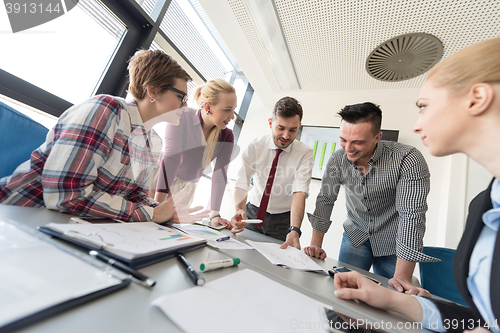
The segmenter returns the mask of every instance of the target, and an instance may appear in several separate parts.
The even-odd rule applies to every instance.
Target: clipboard
[[[120,284],[97,291],[78,298],[72,299],[45,309],[22,318],[16,321],[10,323],[4,326],[0,326],[0,332],[8,332],[15,331],[62,312],[69,310],[92,300],[96,299],[124,288],[130,284],[130,279],[124,279]]]
[[[106,241],[96,238],[96,241],[89,241],[80,237],[74,237],[75,234],[62,233],[46,227],[38,227],[38,230],[44,233],[58,238],[77,245],[89,250],[95,250],[109,257],[119,261],[134,269],[139,269],[171,258],[177,256],[178,253],[185,253],[205,247],[207,245],[207,241],[203,239],[190,236],[192,238],[196,238],[196,241],[192,242],[192,244],[174,247],[170,249],[166,248],[160,252],[148,255],[145,255],[133,258],[126,258],[109,250]],[[130,222],[125,224],[115,224],[118,226],[130,226]],[[141,222],[137,224],[143,224],[147,222]]]
[[[0,275],[0,292],[10,299],[9,303],[0,303],[0,332],[8,332],[18,330],[39,321],[124,288],[130,284],[130,280],[123,274],[74,250],[59,244],[55,244],[47,237],[17,225],[10,224],[0,220],[0,232],[8,239],[0,250],[0,261],[2,268]]]

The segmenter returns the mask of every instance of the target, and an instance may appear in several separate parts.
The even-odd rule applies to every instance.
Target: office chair
[[[433,262],[427,263],[419,262],[421,283],[422,288],[427,289],[432,294],[468,307],[468,305],[462,297],[457,288],[454,280],[452,267],[453,259],[455,253],[454,249],[435,247],[424,247],[424,253],[430,256],[440,259],[440,262]]]
[[[40,146],[45,140],[48,129],[11,107],[1,102],[0,103],[0,178],[11,175],[18,166],[30,158],[31,152]]]

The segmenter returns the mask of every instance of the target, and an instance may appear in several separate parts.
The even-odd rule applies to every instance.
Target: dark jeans
[[[255,224],[249,224],[244,228],[281,240],[285,242],[288,231],[290,224],[290,212],[291,211],[279,214],[272,214],[266,213],[263,226],[260,228]],[[248,202],[245,208],[246,216],[247,214],[248,219],[256,219],[257,214],[259,208]]]

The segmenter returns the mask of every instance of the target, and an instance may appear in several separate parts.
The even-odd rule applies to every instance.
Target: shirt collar
[[[383,142],[381,141],[380,140],[377,144],[376,148],[371,158],[369,159],[368,164],[373,164],[378,161],[379,158],[381,157],[383,148]]]
[[[146,133],[146,129],[136,103],[134,99],[130,101],[125,103],[127,107],[127,110],[130,116],[131,124],[133,130],[140,130]]]
[[[267,145],[268,149],[274,150],[278,149],[282,149],[278,147],[277,147],[274,142],[271,134],[268,138],[268,141]],[[285,152],[290,153],[292,149],[292,145],[294,144],[295,140],[295,138],[290,145],[286,148],[281,150],[283,150]]]

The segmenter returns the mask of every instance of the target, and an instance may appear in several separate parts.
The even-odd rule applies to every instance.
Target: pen
[[[216,239],[217,242],[226,241],[224,240],[229,240],[230,238],[230,236],[226,236]]]
[[[156,281],[129,267],[125,265],[120,262],[106,256],[94,250],[89,252],[89,255],[102,261],[116,268],[129,275],[132,280],[137,283],[147,287],[151,287],[155,285]]]
[[[204,285],[205,281],[205,279],[199,276],[189,263],[181,253],[179,253],[178,256],[179,260],[185,269],[189,277],[193,282],[196,285],[200,286]]]

